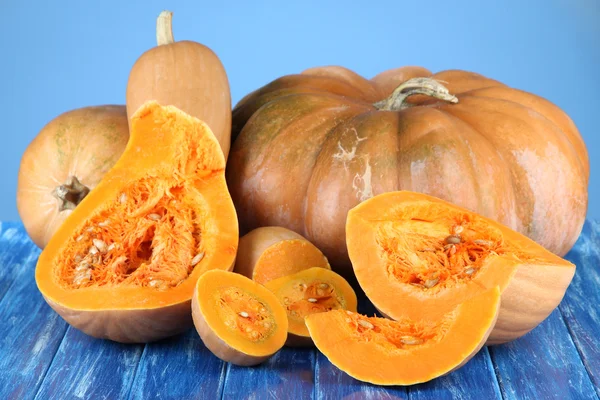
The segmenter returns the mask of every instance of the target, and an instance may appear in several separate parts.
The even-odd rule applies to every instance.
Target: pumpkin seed
[[[267,321],[265,321],[261,324],[266,328],[267,328],[267,329],[271,327],[271,323]]]
[[[123,204],[127,201],[127,195],[125,193],[121,193],[119,197],[119,201],[122,205]]]
[[[246,312],[244,311],[240,311],[242,312],[239,312],[239,316],[244,318],[248,318],[249,316],[250,315]]]
[[[427,288],[431,288],[435,286],[439,282],[439,278],[435,278],[431,279],[427,279],[429,280],[425,281],[424,286]]]
[[[468,275],[472,275],[475,271],[476,270],[472,267],[467,267],[469,268],[466,268],[464,272]]]
[[[474,240],[474,243],[479,245],[484,246],[490,247],[492,244],[492,242],[487,240],[486,240],[476,239],[478,240]]]
[[[308,298],[307,301],[312,303],[316,303],[318,300],[314,298]]]
[[[79,235],[76,239],[77,242],[79,242],[84,239],[84,235],[82,234],[83,235]]]
[[[101,253],[105,253],[107,251],[107,247],[106,243],[102,240],[98,239],[93,239],[92,241],[94,245]]]
[[[407,336],[402,336],[400,340],[403,344],[411,345],[415,345],[423,343],[423,339],[417,338],[412,336],[406,335]]]
[[[98,224],[99,227],[105,227],[109,225],[110,223],[110,219],[109,221],[108,219],[104,221],[99,223]]]
[[[365,328],[369,329],[373,329],[374,327],[374,325],[369,322],[365,320],[359,319],[357,322],[359,325]]]
[[[148,218],[154,221],[159,221],[161,218],[160,214],[152,213],[147,215]]]
[[[203,258],[205,254],[206,253],[202,252],[193,257],[191,261],[191,265],[192,267],[197,265]]]
[[[448,244],[458,244],[462,241],[460,237],[455,235],[451,235],[445,238],[445,242]]]
[[[457,247],[453,246],[449,249],[449,255],[451,256],[455,254],[456,252],[456,248]]]
[[[326,283],[321,283],[320,285],[319,283],[319,288],[324,289],[326,289],[330,286]]]
[[[458,235],[464,231],[464,227],[461,225],[457,225],[459,226],[455,226],[453,230],[454,231],[454,235]]]
[[[115,243],[111,243],[107,248],[107,251],[109,251],[113,250],[116,246],[116,244]]]
[[[93,255],[94,255],[98,254],[99,250],[98,249],[95,245],[92,245],[89,250],[89,253]]]

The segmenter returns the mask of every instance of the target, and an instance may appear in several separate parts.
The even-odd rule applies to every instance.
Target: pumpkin
[[[358,380],[381,385],[409,385],[425,382],[448,373],[461,367],[480,350],[493,327],[498,313],[500,297],[497,287],[468,299],[437,319],[431,320],[423,317],[415,319],[404,318],[397,321],[375,317],[369,318],[349,311],[337,310],[309,315],[306,319],[306,325],[317,348],[336,366]]]
[[[227,189],[224,174],[225,161],[216,139],[206,124],[171,106],[160,107],[156,102],[148,102],[133,115],[130,139],[121,158],[71,214],[59,228],[39,257],[35,274],[37,285],[47,303],[71,325],[92,336],[123,342],[146,342],[156,340],[182,332],[192,326],[191,300],[196,281],[203,272],[213,269],[232,270],[238,243],[238,225],[234,207]]]
[[[575,273],[575,265],[550,252],[529,238],[499,223],[437,198],[418,193],[402,191],[378,195],[353,208],[348,214],[346,229],[348,250],[356,278],[367,296],[382,313],[394,319],[427,317],[434,320],[460,303],[484,291],[497,287],[501,290],[501,304],[497,323],[489,337],[488,344],[502,343],[518,338],[537,326],[558,306]]]
[[[559,108],[545,99],[471,72],[452,70],[434,74],[421,67],[408,67],[387,71],[369,80],[341,67],[324,67],[307,70],[300,74],[281,77],[243,98],[233,110],[233,144],[227,168],[227,181],[237,210],[242,232],[261,226],[278,225],[298,232],[322,250],[335,270],[351,272],[346,248],[344,227],[348,211],[359,203],[381,193],[402,190],[420,192],[444,199],[498,221],[533,239],[558,255],[564,255],[574,244],[582,228],[586,213],[589,164],[585,145],[571,119]]]
[[[331,268],[326,258],[321,251],[299,234],[282,227],[262,227],[254,230],[240,238],[237,257],[234,271],[250,278],[261,284],[265,284],[270,280],[290,275],[311,267]]]
[[[186,113],[207,123],[216,137],[226,158],[230,149],[231,126],[231,100],[228,80],[224,67],[215,53],[207,47],[194,41],[175,41],[172,30],[172,12],[162,11],[157,20],[156,36],[158,46],[147,51],[139,57],[130,71],[126,92],[127,115],[130,119],[141,105],[152,99],[162,105],[173,105]]]
[[[18,177],[17,194],[17,209],[26,230],[34,243],[40,248],[44,248],[54,233],[72,211],[97,184],[103,176],[117,161],[125,149],[129,135],[125,106],[115,105],[106,105],[81,108],[64,113],[54,119],[43,128],[25,150],[21,160]]]
[[[265,287],[274,293],[285,309],[288,317],[288,338],[285,345],[292,346],[309,346],[314,345],[305,324],[305,317],[311,314],[341,309],[357,312],[357,297],[351,286],[344,278],[332,271],[324,268],[314,267],[299,271],[299,272],[272,280],[266,283]]]
[[[240,274],[219,270],[205,272],[198,280],[192,302],[192,314],[195,327],[207,348],[216,356],[223,360],[237,365],[250,366],[264,362],[284,346],[287,336],[288,322],[284,308],[273,294],[263,286]]]

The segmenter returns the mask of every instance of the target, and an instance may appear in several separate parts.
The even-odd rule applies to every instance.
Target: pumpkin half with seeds
[[[357,308],[357,297],[351,286],[343,277],[328,269],[317,267],[313,267],[266,282],[265,287],[274,293],[286,310],[289,326],[288,338],[286,342],[287,346],[309,346],[314,345],[305,324],[305,317],[311,314],[340,309],[356,312]]]
[[[44,127],[26,149],[22,157],[19,170],[17,192],[17,209],[26,230],[33,241],[39,248],[44,248],[54,233],[72,211],[98,183],[104,175],[117,161],[125,149],[129,136],[129,130],[125,106],[115,105],[106,105],[81,108],[64,113],[54,119]]]
[[[152,101],[141,107],[132,119],[131,137],[122,157],[63,223],[41,254],[36,269],[36,282],[47,303],[70,324],[90,335],[122,342],[149,342],[184,331],[193,325],[190,310],[194,284],[203,272],[213,269],[229,270],[233,267],[238,241],[237,217],[226,186],[224,174],[225,161],[216,139],[207,125],[171,106],[162,107]]]
[[[264,362],[282,348],[287,338],[288,322],[285,310],[273,293],[258,283],[238,273],[216,270],[204,273],[197,282],[192,302],[192,314],[195,327],[203,342],[212,353],[224,361],[243,366],[250,366]]]
[[[582,228],[586,214],[589,165],[586,147],[575,125],[561,109],[545,99],[471,72],[451,70],[434,74],[421,67],[405,67],[384,72],[369,80],[341,67],[322,67],[279,78],[243,98],[233,110],[233,144],[227,168],[227,178],[243,231],[270,225],[284,226],[301,234],[323,251],[333,268],[343,272],[349,268],[344,228],[348,211],[360,202],[380,193],[402,190],[420,192],[441,198],[498,221],[530,237],[556,254],[564,255],[574,244]]]
[[[402,191],[381,194],[360,204],[349,212],[346,226],[348,250],[357,280],[367,296],[380,311],[393,319],[412,318],[429,318],[434,320],[460,303],[480,293],[498,286],[502,296],[498,320],[488,339],[488,344],[502,343],[518,338],[537,326],[558,306],[575,273],[575,265],[557,256],[523,235],[503,225],[440,199],[418,193]]]
[[[472,358],[482,347],[495,324],[500,303],[500,296],[498,288],[493,288],[460,303],[438,317],[430,320],[427,315],[412,318],[404,317],[394,321],[384,318],[368,317],[348,311],[338,310],[313,314],[306,317],[306,325],[317,348],[336,366],[358,380],[381,385],[409,385],[425,382],[448,373],[459,368]]]

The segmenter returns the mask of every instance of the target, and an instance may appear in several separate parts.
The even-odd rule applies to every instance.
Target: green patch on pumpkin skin
[[[67,145],[66,138],[67,132],[69,128],[65,123],[61,123],[56,131],[54,136],[54,140],[57,151],[57,158],[58,162],[61,167],[65,165],[66,161],[67,155],[63,147]]]

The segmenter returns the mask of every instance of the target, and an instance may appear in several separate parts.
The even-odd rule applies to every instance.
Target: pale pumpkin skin
[[[72,211],[71,207],[60,210],[63,203],[55,194],[55,190],[73,177],[77,178],[81,184],[91,190],[96,186],[104,175],[117,161],[125,149],[129,136],[128,124],[125,106],[119,105],[107,105],[101,106],[87,107],[70,111],[60,115],[45,126],[28,146],[23,155],[19,170],[17,190],[17,209],[26,230],[35,244],[43,249],[54,233]],[[72,208],[78,204],[70,204]]]
[[[518,90],[471,72],[452,70],[433,74],[422,67],[406,67],[384,72],[369,80],[341,67],[323,67],[280,78],[243,98],[233,110],[233,145],[227,168],[228,184],[239,216],[242,233],[260,226],[279,225],[298,232],[317,246],[338,272],[351,274],[345,241],[345,222],[348,211],[359,203],[380,193],[402,190],[420,192],[441,198],[497,221],[533,239],[558,255],[566,254],[580,234],[586,214],[589,162],[585,144],[571,119],[555,105],[540,97]],[[396,111],[379,110],[373,104],[389,97],[399,84],[416,77],[430,77],[440,82],[458,99],[457,105],[420,96],[409,97],[404,107]]]
[[[165,11],[157,19],[157,39],[158,45],[142,54],[132,67],[127,84],[126,95],[127,113],[130,119],[141,105],[152,99],[162,105],[172,105],[192,116],[204,121],[209,126],[219,142],[226,160],[229,152],[231,137],[231,100],[229,84],[226,72],[219,58],[210,48],[193,41],[174,41],[171,25],[172,13]]]

